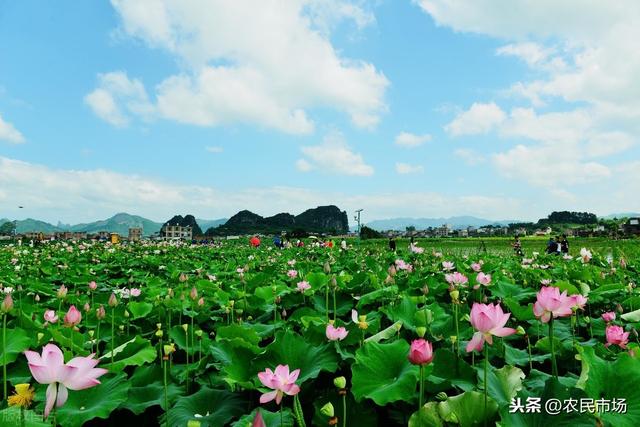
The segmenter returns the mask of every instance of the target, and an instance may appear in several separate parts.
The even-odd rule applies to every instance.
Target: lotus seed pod
[[[346,378],[343,376],[338,377],[334,378],[333,382],[336,387],[340,389],[344,389],[346,386]]]

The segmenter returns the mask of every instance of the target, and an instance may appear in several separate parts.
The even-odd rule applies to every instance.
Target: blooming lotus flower
[[[602,318],[605,322],[609,323],[615,320],[616,319],[616,315],[615,312],[607,312],[602,314]]]
[[[626,349],[626,345],[628,342],[629,332],[624,332],[624,330],[621,326],[613,325],[608,325],[606,329],[606,336],[607,344],[604,345],[607,347],[611,345],[618,345],[621,349]]]
[[[583,263],[588,263],[592,258],[592,253],[588,250],[586,248],[582,248],[580,251],[580,256]]]
[[[297,260],[293,259],[288,261],[287,262],[288,265],[293,267],[296,263],[296,261]]]
[[[131,288],[130,291],[130,295],[133,297],[137,297],[141,295],[141,290],[138,288]]]
[[[360,329],[366,330],[369,326],[367,321],[366,320],[366,315],[359,315],[357,311],[354,309],[352,309],[351,314],[351,318],[354,323],[357,324]]]
[[[47,418],[54,404],[58,407],[63,406],[68,397],[68,390],[80,390],[90,388],[101,383],[96,379],[109,371],[105,369],[95,368],[99,361],[93,358],[93,354],[87,357],[75,357],[65,365],[62,351],[54,344],[48,344],[43,347],[41,355],[33,351],[25,351],[24,353],[28,361],[28,365],[32,375],[39,384],[49,384],[46,393],[46,401],[44,415]]]
[[[423,365],[431,363],[433,359],[433,352],[432,345],[430,342],[420,338],[412,341],[408,358],[411,363],[415,365]]]
[[[260,403],[266,403],[275,399],[277,404],[281,404],[280,403],[284,394],[293,396],[299,393],[300,387],[295,384],[300,372],[300,368],[289,373],[289,365],[278,365],[275,370],[275,372],[273,372],[268,368],[263,372],[258,373],[258,378],[264,386],[274,390],[274,391],[262,394],[259,399]]]
[[[481,272],[476,276],[476,280],[478,284],[474,286],[474,289],[478,289],[480,285],[486,286],[490,285],[491,281],[491,276],[492,275]]]
[[[477,331],[469,342],[466,347],[466,351],[469,352],[475,350],[482,351],[485,340],[488,344],[492,344],[492,336],[503,337],[517,333],[515,329],[504,327],[510,316],[510,313],[504,313],[500,304],[484,304],[474,303],[471,310],[470,318],[470,322]]]
[[[477,263],[472,263],[471,265],[471,269],[475,272],[480,272],[482,267],[481,264]]]
[[[46,310],[43,317],[44,317],[44,320],[49,323],[55,323],[58,321],[58,317],[55,311],[53,310]]]
[[[348,335],[348,331],[343,327],[337,327],[337,328],[331,323],[329,323],[326,328],[326,336],[329,340],[334,341],[343,340]]]
[[[67,313],[65,315],[63,321],[64,319],[65,326],[69,327],[73,327],[79,324],[82,318],[81,312],[80,311],[76,309],[74,305],[72,305],[69,309]]]
[[[572,308],[577,310],[578,309],[584,310],[584,307],[588,300],[587,298],[579,294],[575,294],[577,295],[572,295],[571,298],[573,298],[574,303]]]
[[[299,273],[295,270],[291,269],[292,270],[288,270],[287,275],[290,278],[296,278],[298,274]]]
[[[302,293],[311,288],[311,285],[306,281],[302,281],[297,283],[297,290]]]
[[[442,264],[443,269],[449,271],[454,269],[454,263],[449,261],[443,261]]]
[[[458,272],[454,272],[454,273],[445,275],[445,278],[447,282],[453,285],[463,285],[467,283],[468,283],[468,278],[464,275]]]
[[[411,252],[416,254],[420,254],[424,252],[424,248],[422,248],[412,243],[409,248]]]
[[[552,315],[555,318],[572,316],[573,312],[571,308],[575,305],[575,301],[573,297],[567,296],[567,292],[565,291],[561,293],[557,287],[544,287],[537,293],[537,300],[533,307],[534,315],[539,318],[544,323],[548,323]]]
[[[543,279],[539,281],[541,282],[540,283],[545,286],[550,285],[552,281],[551,279]]]
[[[411,272],[413,270],[413,266],[410,264],[401,259],[397,259],[395,262],[395,267],[396,265],[397,269],[404,270]]]

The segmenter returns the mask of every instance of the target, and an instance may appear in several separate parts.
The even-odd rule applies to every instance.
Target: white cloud
[[[7,207],[5,215],[12,218],[32,217],[52,222],[76,223],[103,219],[122,211],[140,215],[158,221],[163,221],[178,213],[190,213],[200,218],[213,218],[228,217],[245,208],[265,216],[283,212],[298,213],[315,206],[334,204],[350,213],[359,208],[366,208],[363,216],[367,220],[411,215],[430,217],[457,215],[475,215],[494,219],[511,218],[531,218],[531,208],[516,198],[470,194],[459,196],[430,192],[406,192],[396,191],[373,194],[346,193],[339,191],[318,191],[291,186],[254,187],[228,191],[202,185],[172,184],[133,174],[123,174],[101,169],[83,170],[52,169],[46,166],[0,157],[0,200],[15,201],[16,208]],[[17,205],[23,205],[24,209],[18,209]],[[539,215],[546,215],[545,209]]]
[[[12,124],[4,120],[0,114],[0,141],[4,140],[10,143],[17,144],[25,143],[25,139],[21,132],[16,129]]]
[[[456,136],[482,134],[487,133],[493,129],[505,119],[506,115],[499,106],[493,103],[474,103],[469,109],[458,114],[449,124],[445,126],[445,130],[451,135]]]
[[[418,135],[407,132],[400,132],[396,137],[394,141],[396,145],[404,147],[411,148],[419,146],[432,139],[431,135],[428,134]]]
[[[482,163],[486,160],[484,156],[473,150],[469,149],[457,149],[453,152],[455,156],[463,160],[466,164],[470,165],[474,165]]]
[[[149,101],[146,91],[142,82],[138,79],[130,79],[125,72],[118,71],[98,75],[98,87],[93,91],[85,96],[84,101],[92,110],[97,116],[116,127],[125,127],[129,122],[129,116],[136,115],[148,120],[154,112],[154,108]]]
[[[425,172],[423,166],[419,165],[413,165],[405,163],[397,162],[395,165],[396,172],[399,174],[413,174]]]
[[[209,146],[205,147],[205,150],[211,153],[221,153],[224,151],[223,147],[219,146]]]
[[[374,171],[373,167],[366,164],[360,153],[354,153],[344,139],[343,135],[338,132],[333,132],[325,136],[321,145],[301,147],[301,151],[307,158],[298,160],[297,165],[298,170],[305,171],[316,169],[326,173],[333,174],[360,176],[368,176],[373,175]]]
[[[360,29],[374,21],[373,15],[357,2],[344,0],[241,1],[211,0],[205,6],[198,0],[111,0],[121,20],[119,36],[139,38],[153,48],[163,49],[173,56],[183,69],[181,73],[167,77],[156,87],[157,115],[165,119],[201,126],[213,126],[235,123],[255,124],[293,134],[305,134],[313,131],[314,125],[306,110],[316,107],[329,107],[348,114],[355,125],[361,127],[374,127],[387,108],[383,98],[389,82],[384,75],[369,63],[344,57],[331,44],[328,33],[335,23],[346,19],[354,21]],[[103,115],[115,125],[122,122],[115,109],[109,106],[107,97],[95,101],[107,112]]]

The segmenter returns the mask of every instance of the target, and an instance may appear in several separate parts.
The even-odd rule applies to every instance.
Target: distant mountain
[[[180,215],[176,215],[166,222],[162,224],[161,229],[168,225],[176,225],[184,227],[191,227],[193,236],[202,236],[203,234],[202,230],[198,223],[193,215],[188,214],[184,216],[184,217]]]
[[[73,225],[68,228],[67,231],[94,233],[101,231],[107,231],[117,233],[121,235],[128,235],[129,228],[134,228],[139,227],[143,228],[143,235],[148,236],[160,231],[162,224],[150,220],[136,215],[132,215],[125,213],[119,213],[105,220],[90,223]]]
[[[640,217],[640,213],[636,213],[630,212],[632,213],[619,213],[611,214],[600,218],[607,219],[612,219],[616,218],[618,219],[636,217]]]
[[[219,219],[210,220],[200,219],[195,219],[202,230],[207,230],[210,228],[214,227],[214,228],[227,222],[229,218],[223,218]]]
[[[348,232],[348,219],[346,211],[341,211],[337,206],[329,205],[307,210],[297,216],[287,213],[280,213],[270,217],[263,217],[247,210],[240,211],[222,225],[207,230],[206,235],[221,235],[240,234],[261,233],[270,234],[298,230],[308,232],[340,234]]]
[[[418,230],[422,230],[431,227],[439,227],[444,224],[448,224],[454,229],[459,229],[466,228],[470,226],[475,227],[481,227],[491,225],[506,225],[517,222],[517,220],[508,220],[496,221],[479,218],[471,216],[456,216],[458,217],[440,218],[397,218],[371,221],[365,224],[371,228],[378,231],[394,230],[403,231],[408,227],[413,226]]]
[[[17,229],[17,233],[21,233],[37,231],[41,231],[45,233],[52,233],[62,230],[51,224],[38,220],[28,218],[28,219],[16,221]],[[0,219],[0,225],[11,220],[7,219]]]

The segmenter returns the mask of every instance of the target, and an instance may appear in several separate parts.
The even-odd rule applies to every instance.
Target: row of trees
[[[15,234],[15,231],[16,227],[15,223],[11,221],[7,221],[0,225],[0,235],[7,236],[11,236]]]

